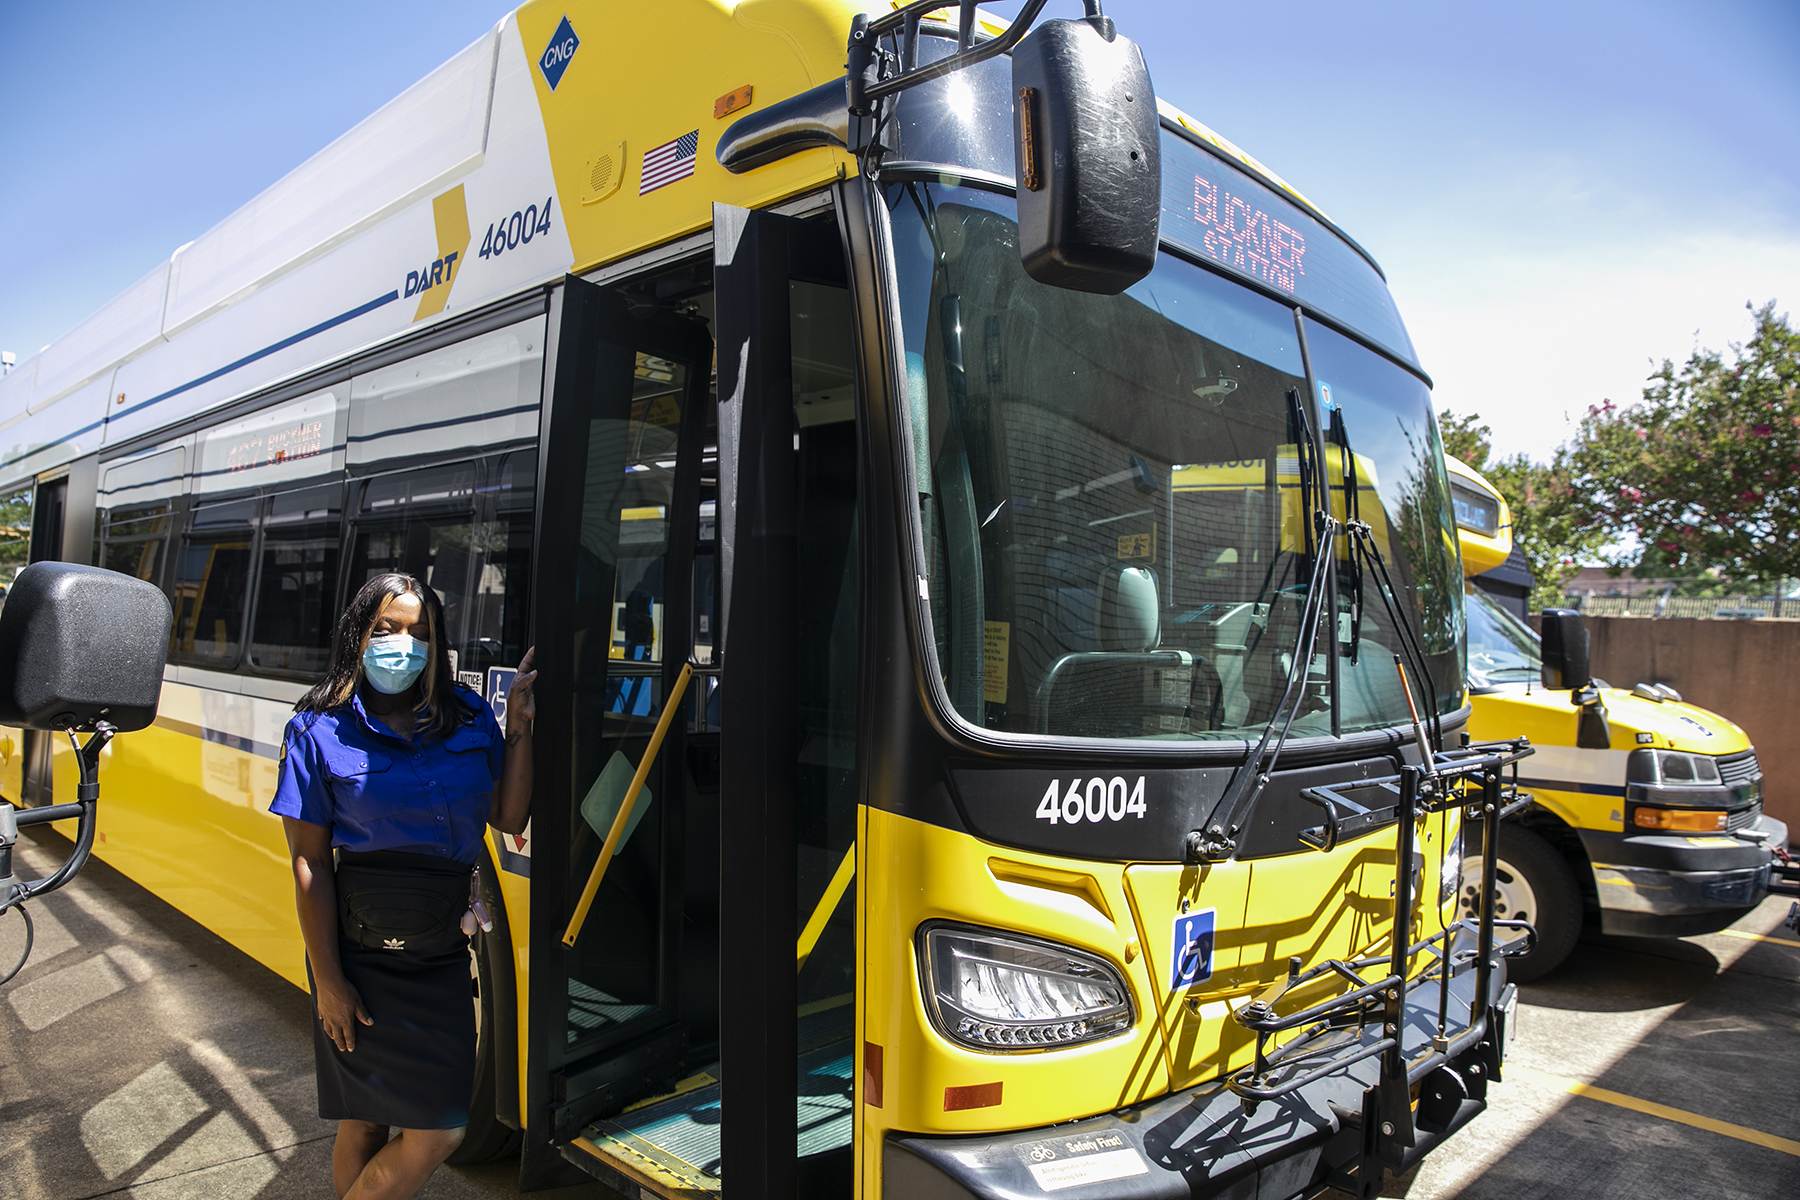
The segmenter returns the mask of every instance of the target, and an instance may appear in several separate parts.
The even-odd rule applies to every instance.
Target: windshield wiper
[[[1312,523],[1304,529],[1313,561],[1301,617],[1303,644],[1290,662],[1285,689],[1255,748],[1238,769],[1203,828],[1190,831],[1186,839],[1186,859],[1191,862],[1225,861],[1234,853],[1243,823],[1272,774],[1299,710],[1304,681],[1315,657],[1326,583],[1332,576],[1333,541],[1345,528],[1328,513],[1329,504],[1314,505],[1322,481],[1317,474],[1310,424],[1297,389],[1288,389],[1290,417],[1295,427],[1303,512],[1312,509]]]

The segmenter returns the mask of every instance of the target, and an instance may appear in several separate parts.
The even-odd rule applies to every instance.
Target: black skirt
[[[313,1031],[320,1118],[331,1120],[356,1120],[408,1129],[445,1129],[466,1126],[475,1068],[477,1034],[466,940],[449,950],[425,955],[406,950],[368,950],[340,936],[338,946],[344,975],[357,990],[374,1025],[356,1025],[354,1051],[342,1052],[326,1037],[318,1014],[317,987],[307,966],[313,1001]]]

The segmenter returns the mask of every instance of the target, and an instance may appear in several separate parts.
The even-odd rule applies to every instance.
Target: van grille
[[[1759,801],[1743,809],[1728,814],[1726,829],[1728,832],[1746,828],[1756,823],[1762,813],[1762,805]]]
[[[1723,783],[1729,787],[1740,787],[1760,779],[1762,775],[1754,749],[1735,754],[1718,758],[1717,764]]]

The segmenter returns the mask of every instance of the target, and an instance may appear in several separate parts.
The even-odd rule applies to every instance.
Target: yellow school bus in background
[[[1641,682],[1628,691],[1590,677],[1582,617],[1571,610],[1545,610],[1544,622],[1557,625],[1561,651],[1547,666],[1539,634],[1478,587],[1472,578],[1505,560],[1511,548],[1511,515],[1506,499],[1472,468],[1448,458],[1465,573],[1472,736],[1528,736],[1536,752],[1520,769],[1519,789],[1533,801],[1501,825],[1494,907],[1499,915],[1529,920],[1538,932],[1535,947],[1511,963],[1513,979],[1533,980],[1559,966],[1573,950],[1585,920],[1614,935],[1673,937],[1719,931],[1753,908],[1767,895],[1773,865],[1772,848],[1787,846],[1787,826],[1762,812],[1762,775],[1754,748],[1742,729],[1717,713],[1689,704],[1668,686]],[[1478,908],[1481,866],[1472,858],[1464,874],[1463,910]]]
[[[1142,129],[1080,151],[1150,190],[1135,271],[1031,249],[1047,195],[1072,186],[1048,146],[1071,93],[1045,46],[1142,72],[1135,47],[1097,13],[1041,24],[1036,0],[1009,26],[973,8],[864,8],[843,0],[527,5],[0,382],[0,487],[32,512],[32,556],[97,562],[164,587],[177,613],[158,721],[110,746],[98,855],[298,987],[305,978],[281,823],[268,814],[284,722],[324,665],[341,605],[374,572],[409,570],[440,593],[458,677],[503,709],[514,663],[534,643],[541,666],[532,822],[523,836],[488,835],[481,867],[495,929],[474,939],[481,1051],[464,1160],[516,1153],[527,1190],[578,1167],[631,1196],[993,1197],[1102,1186],[1146,1196],[1299,1196],[1330,1182],[1367,1195],[1476,1117],[1500,1068],[1513,993],[1491,919],[1457,919],[1464,813],[1494,821],[1517,743],[1465,748],[1464,631],[1455,524],[1427,381],[1375,261],[1268,168],[1144,88],[1083,109]],[[5,796],[40,805],[74,786],[66,749],[11,731],[0,744]]]

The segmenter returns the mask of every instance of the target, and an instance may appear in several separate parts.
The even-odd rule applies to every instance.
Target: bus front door
[[[607,289],[571,279],[564,284],[548,403],[537,571],[538,706],[526,1153],[557,1153],[629,1195],[692,1196],[718,1192],[726,1175],[739,1196],[850,1196],[856,943],[858,604],[858,447],[849,296],[840,233],[830,210],[803,219],[717,206],[714,256]],[[613,820],[686,665],[691,674],[573,945],[562,941]]]
[[[684,1014],[682,902],[685,812],[690,800],[689,721],[674,719],[654,758],[572,946],[563,937],[691,648],[689,612],[711,344],[703,319],[570,278],[560,292],[544,436],[534,620],[538,667],[537,772],[532,819],[539,847],[533,862],[526,1123],[527,1147],[571,1140],[588,1123],[678,1074],[693,1048]]]

